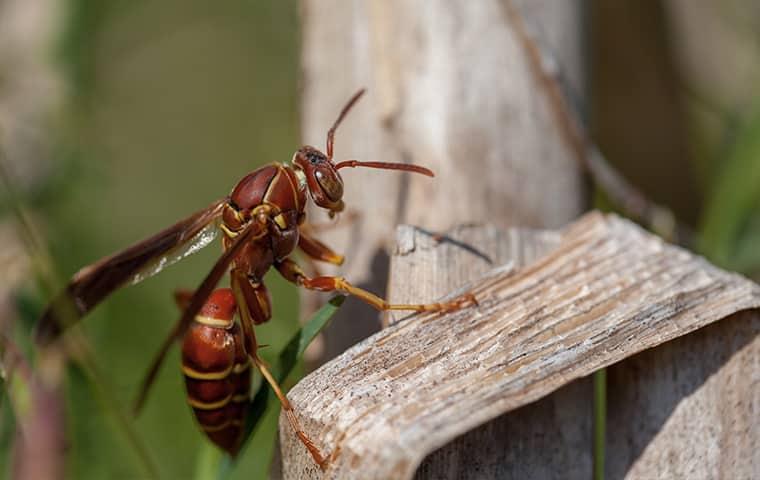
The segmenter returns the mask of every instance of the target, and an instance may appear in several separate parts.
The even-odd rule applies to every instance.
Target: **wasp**
[[[352,295],[379,310],[451,311],[477,303],[472,295],[466,294],[450,302],[422,304],[392,304],[338,276],[309,276],[291,257],[296,248],[312,260],[342,265],[344,258],[312,236],[306,224],[306,209],[309,199],[333,217],[344,210],[342,169],[356,167],[405,171],[433,177],[433,171],[413,164],[351,160],[333,162],[335,132],[347,114],[364,93],[363,89],[352,96],[328,131],[325,153],[311,146],[303,146],[296,151],[289,163],[272,163],[261,167],[244,176],[227,196],[145,240],[79,270],[43,313],[36,331],[37,342],[47,344],[58,338],[66,327],[77,321],[118,288],[141,281],[209,244],[221,233],[223,252],[195,292],[180,291],[174,296],[182,310],[180,318],[162,344],[142,384],[136,405],[139,411],[168,350],[176,339],[183,339],[182,360],[189,403],[201,428],[216,445],[234,456],[239,451],[246,408],[250,393],[250,365],[255,366],[274,390],[292,428],[321,468],[326,467],[326,458],[301,428],[292,406],[259,355],[254,326],[268,321],[272,316],[271,299],[262,278],[273,267],[287,280],[306,289]],[[218,282],[229,272],[230,288],[217,288]]]

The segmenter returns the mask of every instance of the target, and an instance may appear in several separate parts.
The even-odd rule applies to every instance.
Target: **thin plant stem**
[[[604,480],[605,466],[606,426],[607,398],[606,394],[607,384],[607,369],[602,369],[594,373],[593,378],[594,397],[593,406],[594,416],[593,427],[594,431],[593,438],[593,476],[594,480]]]

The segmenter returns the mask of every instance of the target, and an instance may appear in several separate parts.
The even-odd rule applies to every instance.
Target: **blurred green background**
[[[296,105],[298,28],[295,1],[278,2],[177,0],[172,1],[66,0],[63,15],[64,25],[52,54],[64,75],[64,105],[60,117],[53,120],[57,127],[48,177],[24,199],[37,216],[57,267],[64,279],[86,264],[152,234],[225,195],[244,174],[267,162],[289,160],[298,144]],[[120,290],[82,323],[101,369],[124,410],[130,406],[144,371],[178,314],[171,294],[176,287],[196,287],[218,256],[221,246],[217,243],[135,287]],[[69,478],[142,478],[145,473],[117,424],[109,417],[80,371],[72,367],[67,386],[69,441],[67,473]],[[135,428],[165,478],[193,478],[197,455],[204,440],[186,403],[177,347],[170,354]],[[274,319],[256,331],[269,352],[276,353],[295,330],[298,316],[296,290],[275,275],[267,281],[274,303]],[[276,419],[272,413],[242,456],[232,478],[265,478],[271,458]],[[9,448],[3,448],[0,464],[7,471]],[[43,300],[33,298],[29,321]],[[6,420],[2,445],[9,445]]]
[[[55,93],[60,103],[35,126],[28,143],[47,147],[11,150],[21,198],[40,228],[61,278],[67,278],[80,267],[157,231],[228,193],[238,179],[265,162],[289,160],[299,143],[297,113],[299,31],[296,1],[110,0],[51,0],[38,8],[57,7],[53,40],[33,53],[54,66],[61,83]],[[591,131],[610,161],[654,200],[668,206],[697,233],[695,248],[721,265],[760,279],[760,85],[757,81],[760,12],[748,2],[654,2],[594,0],[588,2],[589,108]],[[196,286],[220,252],[217,244],[138,286],[121,290],[83,322],[83,328],[121,409],[129,407],[145,368],[178,315],[170,294],[175,288]],[[69,478],[143,478],[144,472],[124,435],[81,372],[73,366],[67,375],[68,429],[67,473]],[[177,351],[173,349],[135,429],[165,478],[192,478],[204,440],[186,405]],[[269,352],[276,353],[297,327],[297,292],[275,275],[267,280],[274,302],[274,320],[256,331]],[[231,478],[266,478],[272,453],[276,419],[273,411],[241,456]],[[0,318],[13,312],[19,317],[14,335],[23,344],[47,297],[29,281],[12,291],[12,308],[0,306]],[[0,401],[0,478],[8,478],[13,430],[13,419],[4,399]],[[24,71],[6,58],[0,30],[0,104],[18,94],[13,79]],[[0,222],[11,223],[5,193]],[[0,16],[14,4],[26,1],[0,3]],[[8,269],[1,280],[10,286]],[[0,254],[0,266],[10,262]],[[44,87],[33,95],[50,93]]]

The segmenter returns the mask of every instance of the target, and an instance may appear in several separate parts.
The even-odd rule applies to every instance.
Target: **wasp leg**
[[[258,345],[255,336],[254,325],[265,322],[271,317],[271,308],[267,293],[262,284],[252,284],[245,272],[235,269],[232,273],[232,286],[241,315],[241,320],[247,351],[254,364],[259,370],[264,378],[270,385],[280,402],[292,429],[310,453],[320,469],[324,470],[326,466],[326,460],[312,441],[303,430],[300,425],[291,404],[283,392],[278,383],[265,364],[259,357],[257,351]]]
[[[344,258],[343,256],[336,253],[329,247],[310,235],[307,231],[301,231],[300,234],[298,244],[299,248],[309,257],[317,260],[337,265],[342,265]]]
[[[187,289],[176,289],[174,292],[174,299],[176,304],[180,311],[184,311],[189,304],[195,291]]]
[[[452,312],[471,305],[477,305],[477,301],[474,295],[470,293],[465,294],[449,302],[422,304],[392,304],[372,293],[352,285],[342,277],[322,276],[313,278],[309,278],[296,263],[286,258],[284,261],[274,264],[278,271],[290,282],[308,289],[327,292],[338,291],[355,296],[380,311],[395,310],[407,310],[420,312],[431,311]]]
[[[138,414],[156,377],[165,357],[175,340],[183,336],[192,323],[194,318],[227,270],[235,257],[251,240],[259,238],[266,233],[260,223],[252,223],[236,236],[234,240],[227,246],[225,251],[216,262],[199,287],[187,300],[179,320],[169,335],[162,344],[143,380],[133,408],[134,415]]]

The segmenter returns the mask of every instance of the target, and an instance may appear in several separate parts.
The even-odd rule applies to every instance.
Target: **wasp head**
[[[325,154],[311,146],[304,146],[295,153],[292,163],[304,173],[308,189],[312,198],[317,205],[334,213],[342,211],[344,207],[343,198],[343,181],[335,166]]]
[[[311,196],[317,205],[328,210],[331,217],[344,209],[343,194],[343,181],[338,172],[339,169],[349,167],[354,168],[359,167],[408,171],[434,177],[432,170],[411,164],[349,160],[333,163],[334,137],[337,128],[353,106],[365,92],[362,88],[351,98],[341,111],[333,126],[328,130],[327,137],[326,154],[310,146],[304,146],[297,151],[293,158],[293,163],[297,169],[303,172]]]

